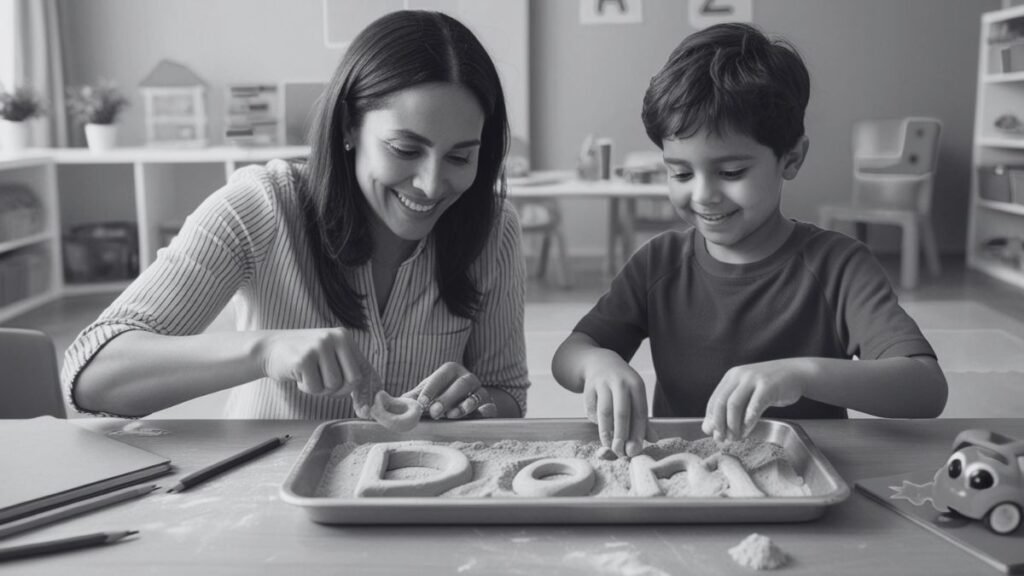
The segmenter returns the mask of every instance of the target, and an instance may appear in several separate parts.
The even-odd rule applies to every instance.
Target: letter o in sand
[[[520,496],[541,497],[568,496],[584,496],[589,495],[596,481],[595,473],[591,465],[582,459],[570,458],[545,458],[523,467],[513,479],[512,488]],[[557,478],[549,478],[553,476],[560,476]]]

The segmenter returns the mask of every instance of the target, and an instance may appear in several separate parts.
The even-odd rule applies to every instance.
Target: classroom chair
[[[67,418],[59,377],[56,354],[53,342],[45,333],[33,330],[10,328],[0,328],[0,418],[31,418],[43,415]]]
[[[528,200],[516,199],[511,200],[520,217],[521,225],[524,236],[531,235],[540,235],[541,245],[539,249],[536,276],[541,279],[546,276],[552,243],[557,242],[559,266],[557,267],[558,283],[562,288],[570,288],[572,284],[572,270],[568,259],[566,242],[562,227],[562,216],[561,209],[558,199],[532,199]]]
[[[562,224],[563,220],[560,202],[556,198],[509,199],[518,213],[525,243],[527,237],[540,237],[541,244],[538,253],[538,262],[536,270],[536,277],[542,279],[546,276],[552,244],[557,242],[559,265],[557,272],[559,285],[564,288],[570,288],[572,284],[572,270],[568,259],[566,242]],[[510,140],[508,156],[506,160],[506,175],[510,178],[528,178],[531,169],[529,144],[524,138],[513,135]]]
[[[667,198],[659,199],[645,198],[635,200],[626,207],[631,211],[634,232],[641,233],[657,233],[685,225]],[[639,181],[664,183],[666,177],[661,150],[629,152],[625,157],[622,165],[623,178],[635,180],[637,174],[643,174],[648,178]]]
[[[853,130],[853,187],[852,204],[847,206],[823,206],[819,208],[819,223],[824,228],[832,228],[837,221],[854,222],[856,238],[865,242],[867,224],[897,225],[902,229],[900,283],[903,289],[914,289],[918,282],[919,252],[923,247],[929,272],[936,277],[941,271],[937,245],[931,219],[934,176],[939,155],[942,122],[936,118],[908,117],[899,119],[857,121]]]

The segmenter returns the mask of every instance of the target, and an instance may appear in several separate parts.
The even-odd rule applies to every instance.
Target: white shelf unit
[[[999,259],[986,253],[983,246],[986,241],[1000,237],[1024,243],[1024,193],[1008,202],[985,199],[980,192],[982,181],[978,171],[997,165],[1024,165],[1024,135],[1006,134],[995,127],[995,120],[1002,115],[1011,114],[1024,121],[1024,71],[1003,72],[1001,50],[1013,43],[1024,43],[1024,37],[1014,40],[995,36],[1012,23],[1014,30],[1024,31],[1024,5],[982,14],[981,22],[978,75],[967,243],[966,248],[967,264],[970,268],[1024,289],[1024,253],[1018,264]]]
[[[67,283],[64,278],[61,241],[63,234],[78,224],[111,221],[133,221],[138,227],[139,270],[143,270],[155,260],[158,249],[162,247],[161,225],[181,222],[209,195],[224,185],[235,170],[249,164],[261,164],[273,159],[305,157],[310,149],[304,146],[270,147],[236,147],[226,146],[194,149],[138,147],[96,152],[83,149],[33,149],[17,155],[0,155],[0,182],[23,182],[40,191],[46,208],[47,227],[43,233],[26,238],[0,243],[0,255],[35,245],[43,246],[50,257],[50,284],[46,291],[0,309],[0,323],[60,296],[122,291],[131,280],[85,283]]]
[[[36,196],[41,204],[43,212],[43,231],[23,237],[0,242],[0,258],[7,257],[24,250],[35,250],[45,255],[47,269],[45,284],[24,297],[0,306],[0,323],[58,297],[62,289],[61,260],[61,245],[59,241],[59,224],[55,169],[52,159],[42,155],[14,156],[0,156],[0,184],[15,184],[27,186]]]

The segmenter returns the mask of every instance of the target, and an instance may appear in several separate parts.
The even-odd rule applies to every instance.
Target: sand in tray
[[[596,455],[600,445],[595,442],[569,441],[532,441],[502,440],[495,442],[445,442],[411,441],[395,443],[396,447],[429,444],[443,444],[460,450],[470,459],[473,469],[473,480],[446,492],[439,497],[519,497],[512,489],[512,481],[520,469],[542,458],[577,458],[585,460],[594,468],[597,478],[591,497],[630,497],[630,472],[628,459],[605,460]],[[689,452],[704,459],[720,451],[736,456],[760,490],[773,497],[810,495],[810,491],[786,459],[783,448],[777,444],[745,440],[720,448],[711,437],[689,442],[679,438],[666,438],[645,448],[644,453],[657,460],[671,454]],[[344,443],[335,447],[316,494],[321,497],[338,498],[352,498],[371,444]],[[712,470],[702,485],[692,486],[687,483],[687,474],[680,473],[658,481],[667,497],[706,497],[723,496],[728,485],[721,471]],[[386,472],[383,478],[402,479],[422,478],[437,472],[426,468],[405,468]]]

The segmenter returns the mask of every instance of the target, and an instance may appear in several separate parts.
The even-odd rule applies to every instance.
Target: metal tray
[[[329,524],[525,524],[802,522],[820,517],[828,506],[841,502],[850,495],[849,487],[796,423],[763,419],[750,434],[753,439],[782,445],[786,458],[810,489],[810,496],[751,498],[640,497],[476,498],[390,497],[362,498],[317,496],[317,490],[336,446],[347,441],[355,444],[417,440],[444,442],[463,441],[495,441],[509,438],[523,441],[560,440],[597,441],[597,427],[585,419],[512,419],[456,422],[424,422],[406,434],[392,433],[374,422],[351,420],[324,422],[314,431],[279,491],[283,500],[304,510],[314,522]],[[704,437],[700,419],[654,419],[650,421],[661,438],[677,437],[693,441]]]

